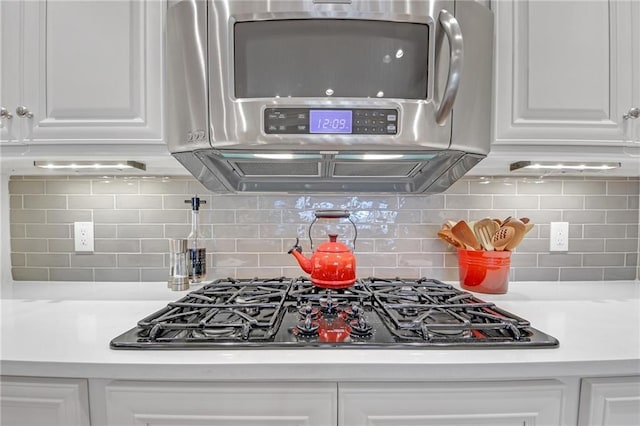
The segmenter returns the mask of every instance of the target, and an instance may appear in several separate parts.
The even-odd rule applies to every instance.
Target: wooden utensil
[[[484,218],[474,224],[474,231],[477,238],[481,244],[484,250],[490,251],[494,250],[491,240],[492,236],[496,233],[500,226],[493,220],[489,218]]]
[[[456,222],[455,222],[451,220],[447,220],[446,222],[442,224],[442,229],[450,229],[454,226]]]
[[[477,239],[474,232],[469,226],[465,220],[461,220],[453,226],[451,230],[452,234],[468,248],[475,250],[482,250],[482,246]]]
[[[533,229],[534,225],[535,224],[531,222],[527,222],[526,224],[525,222],[525,230],[524,234],[526,235],[527,233]]]
[[[464,244],[461,242],[452,234],[450,229],[441,229],[437,234],[439,238],[456,248],[465,248]]]
[[[504,223],[501,228],[514,228],[514,234],[510,242],[506,245],[505,250],[512,250],[520,244],[526,232],[526,225],[519,219],[515,218],[511,218],[508,222]]]
[[[511,242],[514,236],[516,231],[513,227],[502,227],[492,236],[491,243],[496,251],[501,251],[505,250],[506,246]]]

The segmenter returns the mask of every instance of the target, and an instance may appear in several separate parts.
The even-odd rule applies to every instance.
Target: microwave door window
[[[234,65],[235,97],[240,98],[308,97],[338,97],[422,99],[427,98],[429,27],[424,24],[368,20],[334,19],[300,19],[239,22],[234,25]]]

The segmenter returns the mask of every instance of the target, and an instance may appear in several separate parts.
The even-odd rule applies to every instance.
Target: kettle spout
[[[302,249],[299,244],[299,240],[300,239],[296,238],[296,242],[292,248],[288,252],[288,254],[292,254],[295,257],[303,271],[307,273],[312,273],[312,264],[311,260],[305,257],[302,253]]]

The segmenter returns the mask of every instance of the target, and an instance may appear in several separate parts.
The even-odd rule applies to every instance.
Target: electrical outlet
[[[569,222],[550,222],[550,241],[549,250],[552,252],[564,251],[568,251],[568,242]]]
[[[74,244],[76,252],[94,252],[94,233],[93,222],[74,222]]]

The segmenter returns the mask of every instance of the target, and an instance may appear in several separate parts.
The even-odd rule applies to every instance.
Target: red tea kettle
[[[287,252],[294,256],[303,270],[310,274],[312,284],[318,287],[334,289],[349,288],[356,280],[356,261],[355,256],[345,244],[337,241],[338,234],[329,234],[329,241],[322,243],[309,259],[303,255],[297,238],[294,246]],[[357,235],[357,229],[350,217],[350,212],[343,210],[317,210],[315,214],[315,218],[309,228],[309,238],[313,250],[313,242],[311,236],[311,229],[318,218],[332,219],[347,218],[354,228],[354,248]]]

